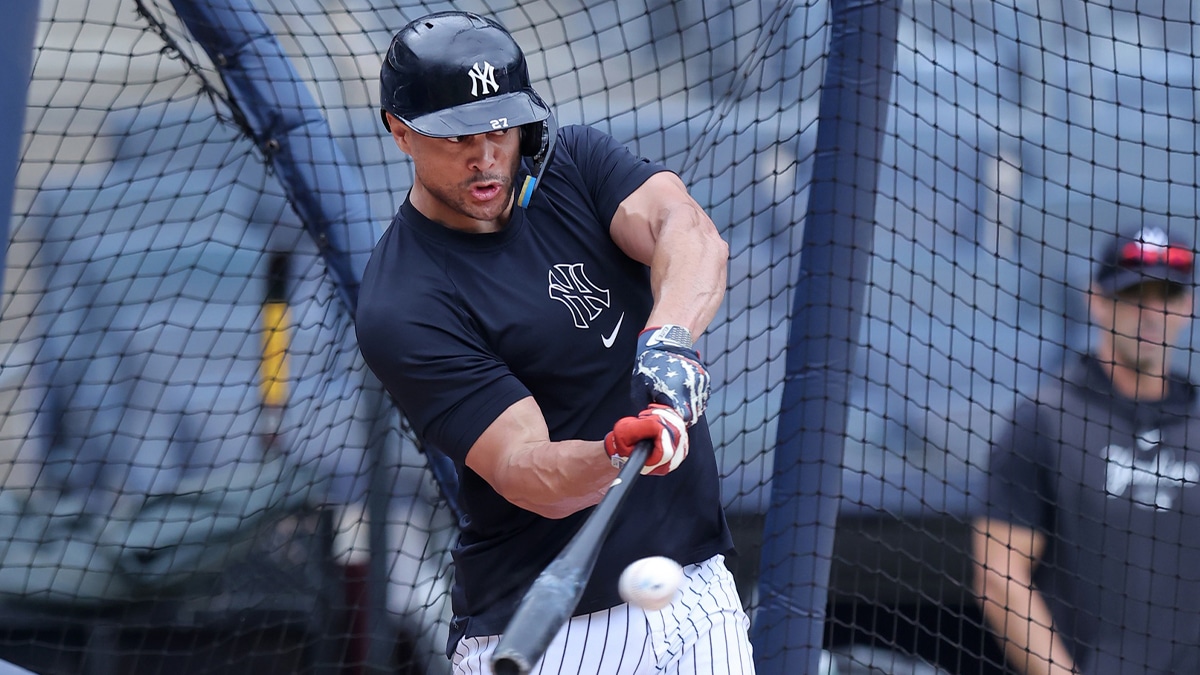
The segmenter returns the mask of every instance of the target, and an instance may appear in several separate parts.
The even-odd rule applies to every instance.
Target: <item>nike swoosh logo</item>
[[[614,329],[608,336],[602,336],[602,343],[606,349],[611,348],[615,342],[616,337],[619,331],[623,321],[624,313],[622,312]]]

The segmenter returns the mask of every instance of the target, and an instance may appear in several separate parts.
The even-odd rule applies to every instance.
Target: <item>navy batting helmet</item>
[[[381,69],[381,114],[386,128],[391,129],[386,113],[390,113],[420,134],[441,138],[478,134],[511,127],[522,127],[521,153],[528,156],[537,155],[545,149],[548,118],[552,117],[549,107],[532,88],[524,54],[510,34],[497,22],[471,13],[453,11],[431,14],[412,21],[394,36]]]

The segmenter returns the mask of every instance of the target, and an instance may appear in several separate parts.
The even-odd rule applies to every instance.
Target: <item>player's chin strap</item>
[[[531,175],[526,177],[518,195],[517,204],[522,208],[527,208],[535,190],[543,174],[549,163],[557,138],[557,126],[552,113],[544,122],[543,136],[540,150],[533,157],[533,165]]]

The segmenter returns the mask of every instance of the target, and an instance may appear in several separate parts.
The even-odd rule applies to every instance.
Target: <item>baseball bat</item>
[[[615,516],[644,465],[654,442],[646,440],[637,444],[608,491],[581,527],[555,559],[543,570],[526,593],[504,632],[491,660],[494,675],[528,675],[544,653],[552,639],[571,616],[576,607],[597,560],[600,548],[613,524]]]

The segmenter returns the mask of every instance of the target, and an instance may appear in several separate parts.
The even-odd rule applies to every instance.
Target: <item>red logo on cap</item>
[[[1192,250],[1171,246],[1166,246],[1138,241],[1134,241],[1126,244],[1121,250],[1119,260],[1121,265],[1126,267],[1166,265],[1174,269],[1185,270],[1191,270],[1194,263],[1194,254]]]

